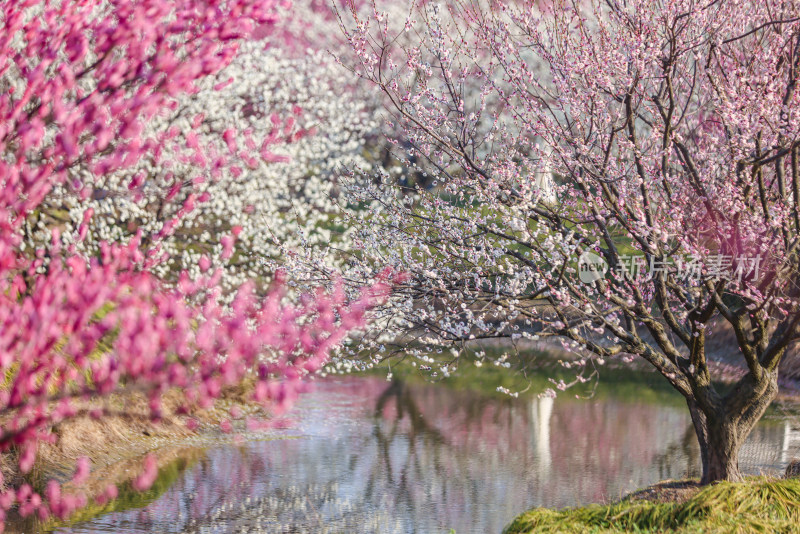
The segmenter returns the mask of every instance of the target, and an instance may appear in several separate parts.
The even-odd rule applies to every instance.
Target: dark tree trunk
[[[772,376],[761,384],[752,386],[740,383],[732,400],[711,413],[704,411],[696,401],[691,399],[687,401],[700,448],[702,467],[701,484],[708,484],[717,481],[739,481],[742,477],[739,467],[739,454],[741,446],[777,394],[777,376]]]
[[[706,416],[693,402],[689,400],[689,406],[700,449],[702,467],[701,484],[706,484],[720,480],[738,481],[742,478],[739,470],[738,459],[741,441],[736,431],[736,425],[730,421],[715,421]]]

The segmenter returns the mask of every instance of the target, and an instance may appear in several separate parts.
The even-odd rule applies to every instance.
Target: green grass
[[[528,511],[519,516],[504,530],[504,534],[551,533],[610,533],[629,532],[652,533],[672,532],[679,533],[755,533],[800,532],[800,479],[779,480],[757,477],[738,483],[720,483],[706,487],[685,503],[660,503],[624,500],[610,505],[594,505],[557,511],[539,508]]]
[[[431,353],[427,355],[434,358],[431,371],[424,371],[410,365],[412,358],[403,359],[389,358],[364,373],[371,375],[384,376],[391,370],[393,377],[410,383],[432,383],[458,391],[470,391],[488,398],[512,400],[508,395],[496,391],[499,386],[514,392],[520,392],[520,398],[528,398],[537,396],[547,389],[556,388],[548,379],[572,382],[579,371],[575,368],[566,369],[558,363],[559,357],[546,351],[525,350],[509,358],[510,368],[495,366],[489,361],[510,350],[491,348],[485,350],[487,358],[481,367],[475,366],[476,355],[473,349],[466,350],[457,361],[457,368],[446,379],[439,371],[436,378],[432,378],[432,371],[438,371],[440,365],[452,365],[454,357]],[[665,378],[643,361],[637,361],[632,364],[621,364],[613,363],[596,366],[597,375],[585,384],[578,384],[558,394],[560,402],[579,402],[608,400],[648,405],[668,406],[682,409],[686,407],[686,401],[668,382]],[[800,415],[800,407],[793,404],[783,406],[773,403],[767,411],[765,420],[772,416]],[[714,387],[722,394],[726,394],[734,385],[714,380]],[[584,375],[588,377],[594,368],[590,366]]]
[[[537,396],[547,389],[556,389],[549,379],[572,382],[579,371],[575,369],[566,369],[558,363],[558,358],[545,352],[530,350],[508,358],[512,365],[508,368],[493,365],[490,360],[500,355],[504,351],[497,349],[487,349],[488,358],[480,368],[475,365],[476,356],[470,350],[459,359],[457,368],[445,379],[439,371],[436,378],[431,378],[431,373],[410,365],[410,359],[405,361],[387,360],[370,370],[369,374],[385,376],[390,369],[395,378],[411,383],[430,382],[459,391],[470,391],[492,398],[512,400],[506,394],[497,392],[498,386],[520,393],[521,397]],[[633,369],[627,366],[597,366],[598,376],[583,384],[579,384],[558,395],[565,400],[576,400],[576,395],[582,399],[591,398],[595,400],[610,399],[640,403],[685,407],[685,401],[662,376],[645,366]],[[440,365],[451,363],[452,357],[429,354],[438,361],[431,365],[435,372]],[[591,368],[583,374],[589,376]]]
[[[57,529],[65,528],[112,512],[120,512],[128,510],[142,508],[157,500],[180,478],[181,474],[197,462],[200,458],[200,453],[194,452],[184,457],[180,457],[159,469],[158,475],[152,486],[146,491],[138,491],[133,488],[132,482],[125,482],[118,487],[118,497],[103,504],[98,504],[92,501],[85,507],[77,511],[67,520],[60,520],[52,519],[44,524],[40,523],[35,526],[38,532],[51,532]]]

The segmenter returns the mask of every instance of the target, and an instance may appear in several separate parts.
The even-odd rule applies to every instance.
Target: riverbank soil
[[[698,493],[702,488],[697,480],[666,480],[634,492],[624,498],[631,501],[643,501],[655,503],[684,503]]]

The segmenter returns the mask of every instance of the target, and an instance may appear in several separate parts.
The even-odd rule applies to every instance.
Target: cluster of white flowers
[[[335,58],[347,45],[333,13],[313,0],[295,2],[288,17],[267,30],[264,38],[243,43],[232,63],[215,76],[203,80],[195,94],[182,98],[172,112],[155,118],[144,126],[147,134],[161,142],[159,161],[143,160],[131,171],[89,177],[87,168],[76,171],[76,179],[94,187],[88,201],[71,192],[69,183],[53,192],[51,205],[40,216],[29,221],[30,238],[46,244],[52,217],[63,225],[62,240],[92,254],[102,240],[123,242],[141,230],[146,245],[156,240],[170,259],[155,270],[162,275],[184,269],[196,277],[203,264],[224,268],[223,287],[234,288],[249,279],[268,282],[278,264],[291,265],[293,255],[312,257],[328,266],[335,266],[332,242],[347,242],[346,228],[330,223],[331,212],[339,210],[338,175],[345,168],[372,171],[385,155],[376,90],[345,71]],[[223,261],[223,237],[235,232],[237,236],[234,256]],[[95,213],[84,240],[77,237],[88,206]],[[214,155],[223,155],[226,165],[213,167]],[[164,231],[164,223],[180,215],[174,228]],[[166,196],[175,196],[172,202],[164,203]]]

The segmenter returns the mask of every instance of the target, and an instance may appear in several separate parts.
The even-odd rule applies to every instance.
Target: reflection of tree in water
[[[656,465],[661,479],[665,479],[670,478],[670,473],[675,473],[675,467],[685,464],[685,476],[692,478],[699,478],[701,474],[701,466],[700,451],[695,432],[690,423],[681,434],[681,439],[667,445],[664,451],[659,454],[655,457],[654,465]]]
[[[326,484],[300,487],[295,485],[279,488],[267,496],[246,499],[242,501],[227,499],[204,516],[190,519],[180,531],[184,533],[213,533],[218,532],[255,533],[318,533],[383,532],[387,533],[405,532],[400,523],[384,512],[364,507],[359,503],[341,497],[336,483],[330,482]]]
[[[101,531],[148,533],[152,532],[201,533],[295,533],[406,532],[386,513],[366,505],[362,500],[342,496],[337,482],[329,481],[321,483],[297,484],[284,480],[284,484],[270,486],[269,491],[260,491],[274,466],[264,460],[263,451],[255,451],[249,446],[234,448],[213,450],[160,500],[144,509],[114,514],[74,528],[75,533]]]
[[[392,382],[369,378],[351,378],[322,383],[303,402],[296,415],[301,438],[254,442],[208,450],[208,456],[160,501],[138,513],[123,513],[112,530],[147,532],[442,532],[454,527],[457,532],[497,532],[516,514],[534,505],[558,507],[613,498],[659,479],[683,477],[690,466],[698,465],[693,434],[684,431],[691,424],[680,408],[634,404],[611,400],[493,399],[444,387]]]
[[[365,497],[371,500],[375,495],[375,491],[381,491],[385,485],[396,488],[395,499],[397,504],[412,507],[414,503],[413,489],[410,485],[410,481],[425,478],[431,468],[441,476],[441,455],[447,444],[445,437],[435,428],[430,426],[417,405],[412,392],[402,381],[394,380],[377,399],[374,412],[374,432],[378,460],[384,469],[373,469],[366,485]],[[408,460],[402,464],[397,474],[393,468],[392,446],[399,438],[408,441]],[[395,405],[396,417],[387,424],[382,424],[382,415],[390,401]],[[423,457],[428,450],[433,458],[429,465],[424,465]],[[407,417],[409,425],[402,424]],[[354,455],[353,460],[358,460]]]

